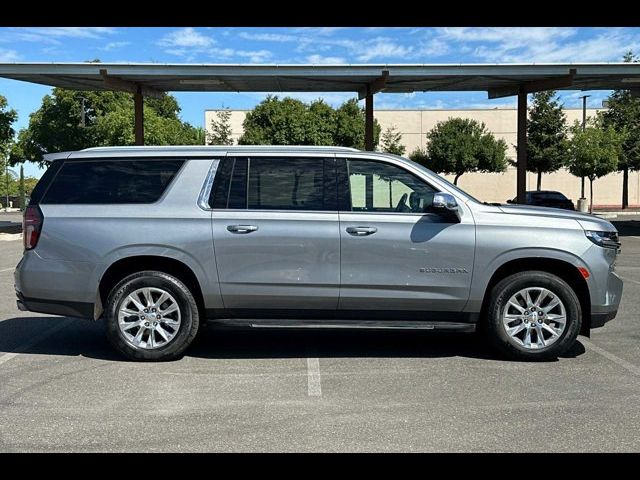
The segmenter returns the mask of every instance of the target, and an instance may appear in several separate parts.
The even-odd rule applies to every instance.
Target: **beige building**
[[[504,139],[509,147],[508,156],[515,161],[517,113],[516,108],[449,110],[445,109],[415,110],[376,110],[374,114],[383,131],[389,127],[395,127],[402,135],[402,141],[408,154],[418,148],[425,148],[426,133],[438,123],[452,117],[470,118],[483,122],[496,137]],[[472,173],[461,176],[458,182],[459,186],[481,200],[492,202],[503,202],[515,196],[516,186],[516,167],[509,167],[506,172],[497,174],[487,173]],[[621,202],[622,182],[622,173],[613,173],[594,182],[594,204],[598,207],[619,207]],[[555,173],[542,175],[542,189],[561,191],[575,202],[580,196],[580,179],[573,176],[566,170],[561,170]],[[640,173],[630,171],[629,180],[629,206],[640,206]],[[243,132],[242,126],[247,110],[232,110],[231,125],[233,137],[236,142]],[[566,109],[565,113],[569,124],[582,119],[582,109]],[[205,110],[205,124],[208,132],[218,110]],[[527,190],[536,189],[536,174],[527,173]],[[587,109],[587,116],[594,116],[597,109]],[[585,194],[589,198],[589,183],[587,179]],[[445,176],[452,181],[454,176]]]

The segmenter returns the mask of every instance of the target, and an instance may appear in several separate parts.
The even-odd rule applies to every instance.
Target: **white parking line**
[[[69,321],[70,320],[66,319],[53,325],[28,341],[18,346],[12,351],[0,356],[0,366],[26,351],[68,325]]]
[[[321,381],[319,365],[319,358],[307,358],[307,369],[308,391],[308,396],[322,396],[321,385]]]
[[[590,341],[581,337],[580,342],[591,350],[613,362],[636,376],[640,376],[640,367],[634,365],[627,361],[604,349],[594,344]]]
[[[638,281],[624,277],[623,277],[619,275],[622,280],[626,282],[631,282],[640,285],[640,281]]]

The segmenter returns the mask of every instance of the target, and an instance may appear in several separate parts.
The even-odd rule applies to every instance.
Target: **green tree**
[[[76,150],[95,146],[134,145],[134,116],[132,95],[124,92],[98,91],[75,91],[58,88],[54,88],[51,95],[46,95],[43,99],[41,107],[30,115],[28,127],[20,131],[17,142],[11,152],[11,163],[16,164],[25,160],[35,162],[42,166],[47,165],[42,156],[49,152]],[[162,98],[145,98],[144,109],[145,143],[155,145],[204,144],[201,129],[195,128],[179,118],[180,108],[175,98],[170,95],[162,95]]]
[[[569,164],[569,172],[578,177],[587,177],[590,182],[590,212],[593,212],[593,184],[594,180],[617,170],[623,140],[623,136],[610,126],[604,127],[601,121],[595,119],[583,130],[581,125],[577,121],[571,129],[573,135],[568,144]]]
[[[439,123],[427,134],[428,143],[426,151],[426,166],[438,173],[455,174],[454,182],[456,186],[460,176],[468,172],[503,172],[507,166],[506,153],[507,145],[504,140],[495,138],[486,128],[485,124],[471,119],[457,118],[452,118]]]
[[[427,155],[426,150],[422,149],[418,146],[414,151],[409,154],[409,159],[424,166],[427,166],[428,161],[427,160]]]
[[[17,119],[17,112],[13,109],[9,109],[7,100],[4,96],[0,95],[0,153],[2,159],[5,160],[9,148],[15,136],[15,132],[13,125]]]
[[[230,123],[231,113],[227,108],[216,112],[216,118],[212,120],[210,125],[211,131],[207,136],[208,143],[212,145],[233,145],[232,131]]]
[[[568,160],[566,155],[568,138],[567,133],[566,118],[561,105],[555,97],[556,91],[544,91],[533,94],[533,103],[529,111],[529,119],[527,123],[527,170],[537,173],[537,191],[541,190],[542,174],[556,171],[565,165]]]
[[[613,127],[623,138],[621,154],[619,159],[618,170],[623,172],[622,208],[628,208],[628,194],[629,172],[640,170],[640,98],[633,97],[630,90],[615,90],[608,98],[608,109],[601,114],[604,125]],[[630,50],[624,57],[624,62],[639,62],[640,58],[636,57]]]
[[[331,145],[364,148],[364,110],[359,107],[356,99],[349,100],[335,110],[321,99],[308,104],[299,100],[288,97],[280,99],[276,96],[270,95],[248,113],[243,123],[244,132],[238,142],[239,144],[272,145]],[[376,121],[374,127],[374,140],[376,145],[379,137],[380,127]]]
[[[365,115],[364,108],[360,108],[355,98],[347,101],[340,106],[336,111],[336,130],[333,145],[338,146],[350,147],[365,150]],[[378,145],[381,129],[379,123],[374,118],[374,148]]]
[[[402,134],[399,132],[395,126],[391,126],[386,129],[382,135],[381,139],[381,143],[382,151],[402,156],[405,154],[406,148],[401,142],[402,138]]]
[[[4,189],[5,207],[8,207],[8,201],[7,196],[15,194],[12,188],[15,180],[15,172],[8,168],[8,155],[15,135],[15,131],[13,125],[17,118],[17,112],[13,109],[8,109],[8,103],[5,97],[0,94],[0,189]]]

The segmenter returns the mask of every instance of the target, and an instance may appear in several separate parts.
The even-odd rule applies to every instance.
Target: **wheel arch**
[[[484,319],[489,302],[491,291],[495,285],[503,279],[515,273],[526,271],[543,271],[557,276],[566,282],[574,291],[579,299],[582,312],[582,325],[580,333],[589,337],[591,321],[591,303],[590,294],[587,282],[579,271],[577,266],[564,260],[553,258],[527,257],[510,260],[504,263],[497,268],[492,275],[486,287],[482,303],[480,319]]]
[[[136,255],[122,258],[114,262],[106,269],[102,275],[98,286],[97,299],[99,303],[94,315],[96,319],[102,315],[103,311],[103,307],[109,294],[115,285],[127,276],[134,273],[147,270],[159,271],[173,276],[177,278],[186,285],[192,293],[198,305],[201,315],[204,315],[205,309],[204,299],[201,285],[194,271],[185,263],[173,258],[169,257],[154,255]]]

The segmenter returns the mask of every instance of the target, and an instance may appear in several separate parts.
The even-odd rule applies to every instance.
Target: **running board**
[[[313,329],[372,329],[395,330],[430,330],[445,331],[472,332],[476,331],[476,325],[472,323],[437,321],[427,321],[369,320],[337,320],[333,319],[324,321],[315,319],[289,319],[285,320],[263,319],[215,319],[208,322],[222,326],[260,328]]]

